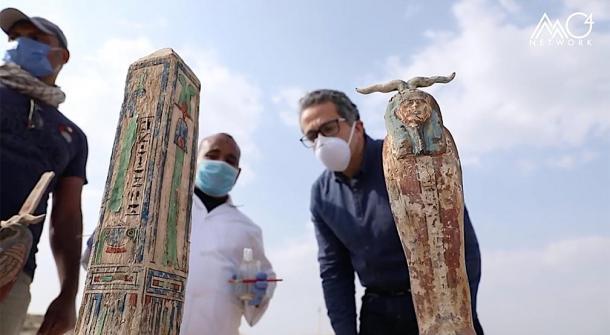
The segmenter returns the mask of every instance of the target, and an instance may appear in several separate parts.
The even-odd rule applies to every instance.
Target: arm
[[[79,177],[65,177],[59,179],[53,195],[53,204],[50,222],[50,242],[57,267],[60,284],[60,292],[57,298],[52,302],[47,311],[40,329],[39,334],[61,334],[73,328],[76,322],[76,313],[75,302],[79,280],[79,267],[82,239],[82,227],[81,196],[84,179]]]
[[[320,267],[320,274],[326,305],[331,323],[334,330],[337,335],[353,335],[357,334],[356,327],[356,313],[354,275],[354,270],[351,263],[349,252],[332,231],[323,221],[314,214],[312,220],[315,226],[316,238],[319,246],[318,259]]]

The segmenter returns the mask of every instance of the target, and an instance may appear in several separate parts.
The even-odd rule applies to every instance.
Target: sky
[[[235,203],[262,228],[268,256],[282,279],[265,317],[253,328],[242,326],[242,334],[332,334],[323,301],[316,258],[317,248],[308,210],[310,186],[324,168],[300,142],[297,101],[305,92],[320,88],[344,90],[359,107],[367,133],[379,139],[386,136],[382,118],[389,95],[359,96],[353,88],[388,80],[457,73],[453,82],[425,89],[434,95],[442,109],[445,126],[452,132],[460,152],[465,198],[482,251],[482,276],[478,300],[478,314],[487,334],[607,334],[610,330],[610,70],[610,3],[602,0],[524,1],[509,0],[433,1],[191,1],[53,1],[5,0],[2,7],[17,7],[29,15],[46,17],[63,27],[72,57],[57,80],[68,96],[59,109],[83,129],[89,141],[88,181],[83,194],[84,231],[89,235],[96,226],[129,64],[161,48],[171,47],[185,60],[201,81],[200,135],[222,131],[232,133],[242,148],[242,174],[232,194]],[[572,13],[592,14],[591,46],[532,45],[530,39],[544,13],[563,24]],[[32,288],[31,313],[43,313],[58,291],[56,272],[45,229],[38,257],[39,266]],[[567,26],[572,35],[585,35],[588,27],[578,15]]]

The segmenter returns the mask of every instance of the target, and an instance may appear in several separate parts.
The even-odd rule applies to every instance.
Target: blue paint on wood
[[[418,90],[414,90],[403,94],[399,93],[392,97],[387,106],[384,118],[387,131],[392,139],[392,150],[400,156],[405,155],[424,155],[444,153],[446,149],[444,137],[444,128],[439,108],[431,96],[424,92]],[[400,105],[406,103],[411,99],[410,95],[415,93],[418,96],[414,99],[422,99],[421,93],[427,95],[426,102],[432,108],[431,115],[427,121],[419,127],[410,127],[403,123],[396,115]]]

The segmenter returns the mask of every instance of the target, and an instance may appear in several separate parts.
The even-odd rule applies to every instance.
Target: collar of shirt
[[[375,142],[372,138],[365,133],[364,136],[364,140],[363,155],[360,169],[351,179],[347,177],[341,172],[334,172],[335,181],[350,185],[355,181],[364,179],[375,168],[374,164],[376,163],[375,155],[376,157],[377,150]]]
[[[195,206],[200,210],[206,215],[213,214],[214,210],[220,208],[224,205],[227,205],[231,207],[235,207],[229,194],[227,200],[213,207],[212,206],[212,210],[208,210],[208,206],[204,201],[205,194],[200,190],[196,188],[195,187],[195,191],[193,195],[193,206]]]

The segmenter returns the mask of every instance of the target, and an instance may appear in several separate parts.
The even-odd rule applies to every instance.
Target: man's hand
[[[61,294],[49,305],[42,324],[38,332],[38,335],[61,335],[70,330],[74,329],[76,322],[76,316],[75,297],[71,297]]]

